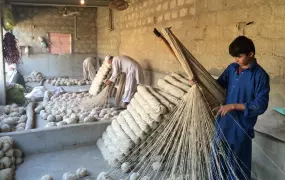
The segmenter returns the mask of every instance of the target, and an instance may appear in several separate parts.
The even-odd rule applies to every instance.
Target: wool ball
[[[3,112],[3,113],[8,114],[10,113],[10,107],[6,107],[8,106],[4,107]]]
[[[9,149],[9,150],[5,152],[5,156],[8,157],[13,157],[14,155],[14,150],[13,149]]]
[[[19,107],[19,114],[21,114],[21,115],[25,113],[25,108],[23,107]]]
[[[0,171],[0,179],[3,180],[13,180],[13,176],[14,172],[13,169],[9,168],[5,169],[4,169]]]
[[[86,113],[82,113],[84,114],[80,114],[79,119],[79,120],[84,122],[84,119],[90,114]]]
[[[8,115],[11,117],[16,117],[21,115],[17,112],[13,112]]]
[[[95,120],[95,118],[91,116],[86,117],[84,119],[84,123],[94,122]]]
[[[49,115],[47,118],[48,123],[49,122],[53,122],[56,121],[56,117],[53,115]]]
[[[57,126],[55,122],[50,122],[46,124],[45,128],[53,127]]]
[[[43,175],[45,176],[42,176],[40,180],[54,180],[52,176],[48,175]]]
[[[132,166],[131,165],[129,162],[124,162],[121,166],[121,170],[125,173],[129,172],[130,171]]]
[[[130,177],[130,180],[138,180],[140,175],[139,173],[132,173]]]
[[[152,165],[152,168],[154,171],[159,170],[160,170],[160,169],[162,165],[162,163],[157,161],[158,162],[154,162]]]
[[[21,150],[19,149],[14,149],[14,156],[17,157],[22,157],[23,154]]]
[[[58,122],[62,121],[62,116],[58,115],[56,115],[55,118],[56,118],[56,122]]]
[[[9,168],[10,167],[12,163],[10,158],[6,157],[4,157],[0,159],[0,164],[1,162],[4,166],[4,168]]]
[[[27,115],[22,115],[20,118],[19,123],[25,123],[27,120]]]
[[[23,161],[24,160],[20,157],[17,157],[15,163],[16,161],[16,165],[18,165],[22,163]]]
[[[7,124],[3,124],[1,127],[1,132],[10,132],[11,129],[9,125]]]
[[[45,110],[41,110],[40,113],[40,117],[42,117],[45,112],[46,114],[46,111]]]
[[[16,128],[22,127],[25,128],[26,127],[26,123],[21,123],[17,125]]]
[[[69,172],[65,173],[64,174],[62,177],[62,180],[78,180],[78,179],[75,173]]]
[[[72,113],[70,117],[71,118],[73,118],[77,120],[78,122],[79,118],[76,114]]]
[[[109,119],[113,116],[109,114],[105,114],[103,118],[108,119]]]
[[[76,170],[76,174],[78,178],[82,178],[86,176],[88,176],[88,172],[86,168],[80,168]]]
[[[42,119],[43,118],[45,120],[47,120],[49,114],[47,113],[43,113]]]
[[[13,147],[12,146],[12,145],[8,143],[4,142],[6,143],[3,143],[2,151],[5,152],[6,152]]]
[[[0,137],[0,144],[1,142],[4,146],[4,142],[5,143],[12,145],[13,145],[13,139],[9,136],[2,136],[4,137]]]
[[[67,122],[63,121],[61,121],[57,123],[57,126],[62,126],[67,125]]]
[[[97,180],[115,180],[115,179],[109,176],[108,173],[104,172],[102,172],[97,176]]]
[[[39,112],[40,114],[41,110],[43,110],[43,106],[39,105],[41,106],[36,107],[34,111],[38,114]]]
[[[79,121],[74,118],[68,118],[63,120],[68,124],[75,124]]]

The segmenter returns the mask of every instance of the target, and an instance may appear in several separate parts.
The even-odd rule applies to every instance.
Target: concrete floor
[[[110,170],[110,168],[104,160],[98,148],[94,145],[79,147],[52,152],[36,154],[31,154],[24,158],[24,163],[17,168],[16,173],[16,180],[39,180],[43,175],[48,174],[53,176],[54,180],[60,180],[65,172],[75,172],[78,168],[83,167],[87,168],[90,173],[90,176],[88,176],[88,179],[95,180],[97,176],[100,172]]]

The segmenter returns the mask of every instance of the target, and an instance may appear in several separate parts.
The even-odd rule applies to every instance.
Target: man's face
[[[246,66],[250,63],[252,58],[253,58],[253,53],[248,54],[250,55],[242,54],[241,53],[238,57],[234,57],[234,61],[241,66]]]

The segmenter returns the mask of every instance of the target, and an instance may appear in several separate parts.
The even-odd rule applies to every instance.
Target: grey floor
[[[48,174],[53,176],[54,180],[61,180],[62,176],[65,172],[75,172],[77,168],[83,167],[87,168],[91,175],[87,178],[91,180],[96,180],[97,175],[101,172],[110,170],[110,169],[106,162],[103,158],[98,148],[94,145],[89,145],[91,146],[86,146],[69,149],[65,149],[65,150],[46,153],[39,154],[35,154],[28,156],[24,158],[24,163],[19,166],[16,171],[16,180],[39,180],[43,175]]]

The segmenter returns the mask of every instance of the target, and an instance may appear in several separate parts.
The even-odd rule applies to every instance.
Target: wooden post
[[[3,1],[0,1],[0,33],[0,42],[1,40],[0,47],[0,105],[5,105],[6,103],[6,86],[5,69],[5,63],[3,57],[3,35],[2,18],[2,11]]]

